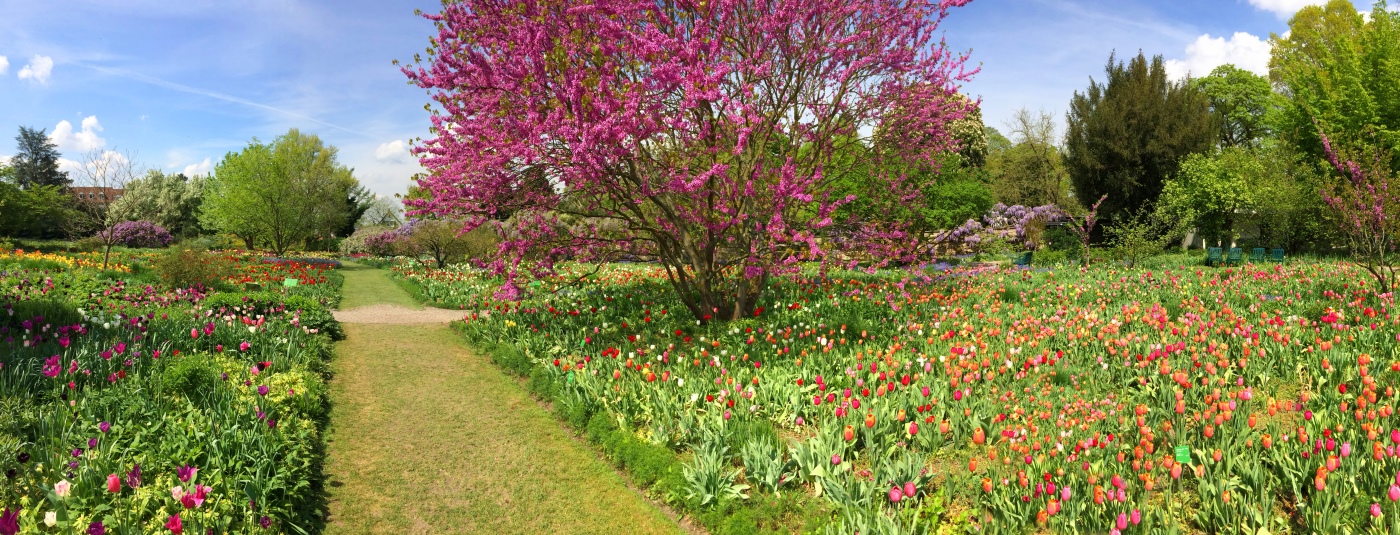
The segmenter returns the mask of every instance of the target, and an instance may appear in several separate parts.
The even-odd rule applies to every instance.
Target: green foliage
[[[23,189],[11,183],[0,181],[0,236],[43,239],[59,238],[66,235],[66,223],[77,216],[71,197],[59,186],[33,186],[27,189]]]
[[[1271,36],[1270,80],[1277,86],[1284,88],[1291,99],[1284,108],[1279,127],[1284,138],[1315,159],[1325,157],[1317,128],[1325,128],[1335,143],[1355,143],[1366,131],[1374,131],[1393,155],[1400,155],[1400,85],[1400,26],[1400,14],[1390,9],[1385,1],[1378,2],[1364,19],[1349,0],[1332,0],[1324,6],[1307,6],[1297,12],[1289,22],[1289,33]],[[1400,170],[1400,156],[1391,160],[1391,169]]]
[[[1190,80],[1189,85],[1204,94],[1209,100],[1211,109],[1219,127],[1219,144],[1224,147],[1243,146],[1255,146],[1263,139],[1272,136],[1270,123],[1285,100],[1273,91],[1267,78],[1236,67],[1230,63],[1216,68],[1207,76]]]
[[[438,269],[457,262],[466,258],[485,259],[495,252],[500,240],[494,230],[488,225],[482,225],[465,234],[460,234],[461,226],[459,222],[444,220],[421,220],[414,223],[407,239],[407,246],[413,250],[430,255],[435,261]]]
[[[192,178],[181,174],[169,174],[153,169],[144,176],[126,184],[124,195],[112,203],[109,210],[109,218],[112,222],[145,220],[153,222],[168,230],[176,238],[196,236],[203,232],[198,217],[203,199],[205,179],[197,176]]]
[[[58,161],[61,156],[55,143],[50,140],[43,129],[36,130],[22,125],[16,138],[17,153],[13,156],[9,164],[13,169],[10,173],[16,185],[22,189],[28,189],[45,186],[62,188],[68,186],[71,182],[67,173],[59,170]]]
[[[1193,228],[1211,246],[1227,245],[1238,239],[1246,225],[1258,226],[1260,242],[1272,246],[1286,246],[1296,250],[1308,245],[1327,242],[1326,237],[1319,235],[1323,209],[1317,172],[1279,143],[1269,143],[1256,147],[1228,147],[1210,154],[1192,154],[1182,160],[1179,173],[1166,183],[1159,205],[1166,215],[1179,220],[1185,228]]]
[[[259,241],[267,243],[278,256],[291,247],[313,237],[333,235],[347,220],[347,196],[359,185],[351,171],[337,161],[337,148],[325,144],[317,137],[293,129],[267,145],[255,139],[242,151],[225,155],[206,185],[205,199],[201,211],[201,220],[206,226],[238,236],[251,248]]]
[[[1119,260],[1128,266],[1138,266],[1143,259],[1161,253],[1171,240],[1180,236],[1183,231],[1181,220],[1173,217],[1161,210],[1149,211],[1143,208],[1128,213],[1118,221],[1105,228]]]
[[[199,353],[187,353],[182,355],[167,357],[166,365],[160,376],[159,387],[162,395],[177,395],[200,405],[204,404],[206,397],[216,392],[222,371],[211,355]]]
[[[991,152],[988,169],[996,201],[1009,205],[1037,206],[1049,204],[1065,207],[1072,203],[1069,188],[1069,183],[1060,148],[1056,145],[1059,141],[1052,116],[1044,112],[1031,112],[1024,108],[1017,111],[1010,124],[1014,145],[1008,139],[1003,150]]]
[[[1161,55],[1150,60],[1140,53],[1126,65],[1111,54],[1106,69],[1107,80],[1102,83],[1092,81],[1085,93],[1076,92],[1070,104],[1065,162],[1077,199],[1089,200],[1108,195],[1100,214],[1110,219],[1130,208],[1154,203],[1168,178],[1175,174],[1180,159],[1189,154],[1207,151],[1218,136],[1207,98],[1198,91],[1169,79]]]
[[[168,249],[157,256],[151,265],[166,288],[187,288],[200,285],[205,288],[215,288],[224,284],[224,280],[232,273],[232,267],[222,256],[209,253],[203,250],[187,247],[176,246]]]

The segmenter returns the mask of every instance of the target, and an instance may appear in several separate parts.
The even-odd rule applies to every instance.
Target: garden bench
[[[1229,249],[1225,264],[1228,265],[1237,265],[1243,262],[1243,252],[1241,248],[1233,247]]]
[[[1208,255],[1206,261],[1206,265],[1209,267],[1218,266],[1222,261],[1222,249],[1218,247],[1208,248]]]
[[[1028,251],[1019,254],[1013,259],[1012,264],[1016,266],[1028,266],[1032,264],[1033,252]]]
[[[1277,263],[1283,263],[1285,260],[1285,253],[1284,249],[1280,248],[1276,248],[1272,250],[1272,260]]]
[[[1266,248],[1258,247],[1252,249],[1251,253],[1249,256],[1249,260],[1251,263],[1254,262],[1262,261],[1266,258],[1267,254]]]

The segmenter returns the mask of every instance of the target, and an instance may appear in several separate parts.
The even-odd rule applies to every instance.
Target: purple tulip
[[[257,390],[258,394],[261,396],[266,396],[269,392],[269,387],[265,385],[260,385]]]
[[[105,433],[109,432],[111,427],[109,423],[104,421],[98,424],[99,431],[105,434]]]
[[[198,468],[185,465],[177,469],[177,477],[183,482],[189,483],[188,482],[197,475]]]
[[[839,454],[834,454],[831,459],[832,464],[835,465],[839,465],[841,462],[841,458]]]

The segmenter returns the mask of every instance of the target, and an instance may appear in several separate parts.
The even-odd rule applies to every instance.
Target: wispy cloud
[[[129,70],[82,63],[74,63],[76,65],[106,74],[130,79],[164,88],[246,106],[271,112],[293,118],[310,122],[367,138],[374,139],[370,134],[318,119],[304,114],[216,91],[194,87],[166,80]]]
[[[1036,3],[1054,9],[1081,19],[1092,19],[1147,31],[1163,36],[1184,41],[1193,38],[1193,33],[1179,27],[1159,22],[1154,20],[1129,18],[1088,8],[1078,3],[1067,0],[1032,0]]]

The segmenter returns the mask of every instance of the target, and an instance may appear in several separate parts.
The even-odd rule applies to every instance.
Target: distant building
[[[121,198],[124,194],[124,189],[92,187],[71,187],[70,190],[81,202],[101,204],[108,204]]]

